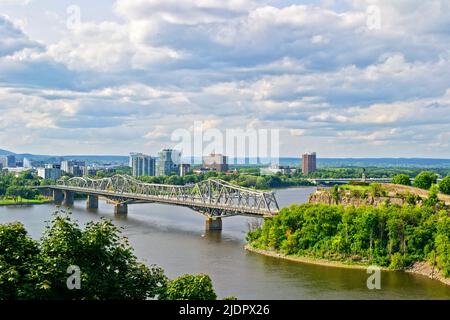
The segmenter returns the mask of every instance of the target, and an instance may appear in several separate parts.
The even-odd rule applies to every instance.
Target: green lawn
[[[27,199],[19,198],[15,200],[10,198],[8,199],[0,199],[0,205],[4,205],[23,204],[40,204],[45,203],[51,201],[51,200],[47,198],[31,199]]]

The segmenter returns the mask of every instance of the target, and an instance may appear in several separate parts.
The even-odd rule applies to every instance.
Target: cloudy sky
[[[280,129],[280,151],[283,156],[296,156],[305,151],[317,151],[320,157],[450,157],[450,0],[312,0],[308,1],[232,0],[119,0],[115,1],[17,0],[0,0],[0,149],[45,154],[126,154],[131,151],[154,153],[162,147],[171,146],[171,133],[177,129],[192,129],[195,120],[202,120],[205,128]]]

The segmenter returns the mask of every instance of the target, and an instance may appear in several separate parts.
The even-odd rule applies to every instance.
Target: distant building
[[[156,163],[155,158],[151,157],[151,156],[140,153],[132,153],[130,155],[132,171],[132,175],[137,177],[142,176],[154,176],[155,174],[155,169]]]
[[[194,169],[193,172],[195,174],[203,174],[211,171],[211,169],[203,168],[196,168],[198,169]]]
[[[277,164],[272,164],[270,167],[266,168],[261,168],[260,170],[260,174],[263,175],[271,175],[279,173],[284,174],[288,174],[295,173],[296,169],[296,168],[288,166],[280,166]]]
[[[191,169],[191,165],[189,164],[180,164],[180,170],[179,174],[180,176],[184,176],[189,173]]]
[[[135,152],[131,152],[129,156],[129,167],[133,167],[133,158],[135,155],[139,155],[140,153]]]
[[[61,169],[51,166],[53,165],[49,165],[44,168],[38,168],[38,176],[43,178],[44,179],[49,179],[56,180],[61,178]]]
[[[163,149],[158,153],[159,157],[156,164],[156,176],[162,176],[179,175],[179,169],[181,156],[181,152],[177,150],[171,149]]]
[[[95,176],[97,173],[97,169],[91,168],[86,166],[84,167],[83,168],[83,176]]]
[[[61,161],[61,170],[65,172],[65,173],[69,173],[70,165],[71,165],[71,161],[66,160],[62,160],[64,161]]]
[[[14,155],[5,155],[0,157],[0,163],[2,163],[3,168],[10,167],[8,168],[12,168],[16,167],[16,159]]]
[[[23,161],[23,167],[26,168],[32,168],[32,163],[30,159],[26,158],[24,158]]]
[[[302,172],[305,176],[306,175],[312,172],[316,171],[316,153],[314,152],[312,153],[306,153],[302,155]]]
[[[84,161],[74,161],[76,160],[71,161],[67,160],[62,160],[60,166],[61,170],[66,173],[71,174],[74,176],[83,176],[83,171],[86,164]]]
[[[209,169],[214,170],[218,172],[224,172],[228,170],[229,168],[227,162],[227,157],[221,154],[211,154],[203,157],[203,167]]]

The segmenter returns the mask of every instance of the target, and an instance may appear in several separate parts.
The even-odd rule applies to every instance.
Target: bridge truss
[[[145,202],[155,202],[188,207],[210,218],[237,215],[247,215],[269,217],[278,213],[279,209],[277,201],[273,192],[263,192],[234,185],[220,179],[209,179],[195,184],[183,185],[173,185],[145,183],[126,175],[116,175],[112,177],[97,179],[93,179],[85,177],[77,177],[66,180],[61,179],[52,188],[102,196],[120,203]]]

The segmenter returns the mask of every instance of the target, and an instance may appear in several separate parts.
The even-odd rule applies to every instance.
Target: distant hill
[[[13,154],[15,153],[2,149],[0,149],[0,155],[8,155]]]

